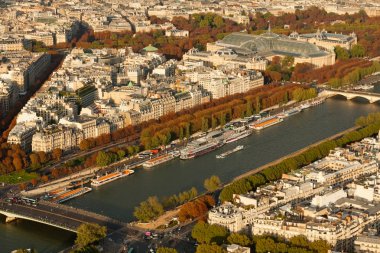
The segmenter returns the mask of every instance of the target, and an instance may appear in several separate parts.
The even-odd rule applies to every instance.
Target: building
[[[371,235],[362,235],[357,237],[354,243],[355,247],[355,252],[358,253],[380,253],[380,238],[379,236]]]
[[[228,253],[249,253],[251,252],[249,247],[244,247],[236,244],[232,244],[230,245],[226,245],[225,247]]]
[[[229,66],[231,68],[244,68],[250,70],[265,70],[268,62],[265,58],[256,54],[252,53],[245,53],[243,54],[231,48],[223,48],[219,47],[213,51],[213,46],[210,44],[208,44],[208,50],[212,51],[200,51],[196,49],[190,49],[187,53],[183,55],[183,59],[186,65],[190,65],[194,63],[199,61],[203,62],[203,66],[212,67]]]
[[[16,102],[18,97],[18,91],[17,86],[12,84],[12,83],[5,82],[2,80],[0,80],[0,117],[2,116],[4,117],[10,109]]]
[[[165,36],[170,37],[170,36],[177,37],[189,37],[189,31],[184,30],[172,29],[170,30],[166,30],[165,32]]]
[[[322,31],[318,29],[316,33],[304,34],[299,34],[296,32],[290,33],[289,38],[294,40],[307,42],[327,49],[333,51],[336,46],[339,46],[348,50],[350,50],[353,45],[357,44],[357,35],[353,32],[348,35],[339,34],[335,33],[329,33],[323,29]]]
[[[74,128],[66,127],[62,125],[50,125],[47,127],[42,129],[38,129],[36,133],[33,135],[32,142],[32,151],[35,152],[41,151],[46,152],[50,152],[57,148],[61,149],[64,151],[71,150],[77,147],[83,139],[83,134],[78,131]]]
[[[26,49],[30,49],[32,45],[31,46],[31,41],[26,40],[21,38],[16,38],[8,37],[6,38],[1,38],[0,41],[0,51],[18,51]]]
[[[36,130],[36,126],[29,126],[25,124],[17,124],[10,132],[8,136],[7,142],[11,144],[16,144],[20,145],[22,149],[26,152],[31,152],[32,150],[32,138]]]
[[[207,51],[216,52],[222,49],[233,49],[237,54],[244,55],[254,55],[261,56],[269,60],[276,56],[282,57],[291,56],[295,58],[295,64],[300,63],[310,63],[318,67],[321,67],[325,65],[331,65],[335,63],[335,56],[334,52],[324,50],[314,44],[303,41],[294,40],[284,36],[273,33],[269,30],[268,32],[260,35],[254,35],[242,33],[233,33],[228,35],[221,40],[214,43],[207,43]]]

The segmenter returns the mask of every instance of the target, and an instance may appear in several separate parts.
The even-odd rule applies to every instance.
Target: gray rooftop
[[[253,52],[257,52],[259,54],[264,53],[271,53],[284,55],[288,55],[298,57],[317,57],[322,56],[328,54],[315,45],[305,42],[292,40],[284,36],[282,36],[272,33],[265,33],[261,35],[254,35],[242,33],[232,33],[224,38],[223,40],[217,42],[217,44],[228,47],[234,48],[243,49]]]

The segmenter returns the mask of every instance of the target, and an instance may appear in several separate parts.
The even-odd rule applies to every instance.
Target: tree
[[[210,225],[202,221],[199,221],[194,227],[191,234],[193,238],[197,240],[200,243],[212,244],[211,243],[221,244],[225,242],[228,235],[228,232],[226,228],[222,226],[214,224]]]
[[[139,206],[135,207],[134,214],[134,215],[139,221],[144,222],[148,222],[156,218],[164,213],[164,210],[162,204],[161,204],[156,196],[152,196],[154,197],[150,197],[145,201],[141,202]]]
[[[340,47],[341,46],[336,46],[334,50],[335,54],[336,54],[336,58],[339,60],[346,60],[350,58],[350,56],[349,51],[344,48]]]
[[[52,155],[53,159],[58,160],[60,160],[62,156],[62,149],[58,148],[57,148],[52,151]]]
[[[156,252],[159,253],[178,253],[178,252],[177,250],[173,248],[163,247],[159,247]]]
[[[204,184],[205,189],[208,191],[212,192],[220,188],[221,186],[222,185],[219,177],[215,175],[214,175],[209,178],[205,179]]]
[[[84,247],[88,245],[98,241],[106,237],[107,233],[107,230],[105,226],[101,226],[97,224],[93,223],[82,223],[78,228],[77,233],[77,237],[75,241],[76,244],[81,247]]]
[[[285,56],[282,60],[281,62],[282,68],[288,68],[292,67],[295,61],[294,57],[292,56]]]
[[[109,165],[112,161],[111,156],[107,153],[103,151],[99,151],[96,158],[96,162],[98,166],[105,166]]]
[[[19,156],[16,156],[13,160],[13,164],[16,170],[17,171],[22,170],[24,166],[23,167],[23,162]]]
[[[303,247],[307,247],[309,246],[309,242],[307,238],[305,237],[307,236],[301,235],[299,236],[295,236],[290,239],[290,243],[292,246]]]
[[[37,169],[41,167],[40,160],[39,156],[37,154],[33,153],[29,156],[31,163],[31,168],[33,169]]]
[[[227,251],[220,246],[218,245],[214,245],[200,244],[197,248],[196,253],[227,253]]]
[[[366,53],[365,50],[365,49],[362,45],[358,44],[354,45],[353,45],[350,51],[352,57],[364,57]]]
[[[249,246],[251,244],[251,240],[246,235],[237,233],[232,233],[227,237],[227,241],[231,244],[237,244],[243,246]]]

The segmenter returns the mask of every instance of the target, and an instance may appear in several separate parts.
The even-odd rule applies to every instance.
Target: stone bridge
[[[363,98],[369,101],[369,103],[373,103],[379,101],[380,101],[380,94],[376,93],[367,92],[359,91],[348,90],[330,89],[326,89],[320,93],[320,96],[324,96],[331,97],[338,95],[344,96],[345,97],[349,100],[356,98]]]
[[[128,225],[119,221],[118,221],[105,216],[68,206],[53,203],[45,201],[39,201],[37,205],[29,205],[18,203],[9,203],[0,201],[0,214],[6,216],[6,221],[9,222],[19,218],[45,224],[73,232],[76,232],[79,226],[84,223],[95,223],[107,227],[107,233],[111,233]]]

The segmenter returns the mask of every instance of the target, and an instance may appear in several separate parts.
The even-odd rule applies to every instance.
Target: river
[[[263,130],[237,142],[225,145],[220,149],[204,156],[191,160],[174,160],[151,169],[136,169],[136,174],[93,190],[92,192],[67,203],[72,206],[96,212],[124,221],[133,221],[133,208],[148,197],[154,195],[161,197],[187,190],[194,186],[200,191],[204,191],[203,186],[204,179],[214,175],[218,175],[223,182],[227,182],[243,173],[286,155],[313,143],[353,126],[355,119],[360,116],[379,111],[379,104],[369,104],[365,100],[359,99],[348,101],[342,98],[327,99],[324,104],[311,108],[284,120],[281,124]],[[8,224],[0,223],[0,252],[6,252],[19,247],[32,247],[37,249],[39,253],[56,252],[63,248],[71,245],[75,237],[72,233],[26,221],[18,221],[14,223]],[[235,153],[224,159],[216,159],[214,156],[241,144],[245,146],[244,150]],[[375,91],[380,93],[380,86],[376,86]]]

